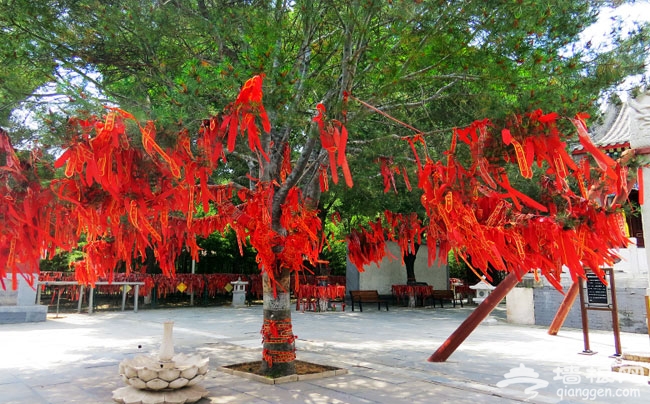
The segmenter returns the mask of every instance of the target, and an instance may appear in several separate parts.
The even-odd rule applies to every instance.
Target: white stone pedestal
[[[533,325],[535,324],[535,320],[534,299],[533,288],[523,287],[514,287],[508,294],[506,298],[506,303],[507,321],[514,324]]]
[[[141,355],[133,358],[123,360],[119,366],[120,376],[127,386],[113,391],[113,400],[122,404],[178,404],[193,403],[208,395],[208,390],[196,384],[203,380],[208,370],[208,358],[204,358],[197,355],[174,354],[173,337],[173,321],[165,321],[163,338],[158,357]]]
[[[7,290],[3,290],[0,286],[0,324],[34,322],[46,321],[48,306],[35,304],[36,292],[21,275],[18,276],[18,286],[16,290],[11,289],[12,286],[11,273],[3,280]],[[39,276],[35,273],[34,278],[36,283]]]
[[[181,389],[168,391],[154,391],[140,390],[130,386],[123,387],[113,391],[113,400],[118,403],[127,404],[178,404],[195,403],[210,394],[204,387],[197,385],[186,387]]]

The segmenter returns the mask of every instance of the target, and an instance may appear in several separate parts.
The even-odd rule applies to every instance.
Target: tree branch
[[[420,100],[413,102],[408,103],[392,104],[387,105],[379,107],[378,106],[378,110],[383,111],[394,109],[400,107],[407,108],[420,107],[433,100],[437,99],[442,98],[441,93],[445,90],[449,88],[458,82],[458,80],[455,80],[438,89],[435,93],[430,96]]]
[[[317,142],[318,136],[312,135],[308,139],[302,152],[291,173],[286,179],[286,180],[276,191],[274,195],[271,209],[271,213],[273,222],[273,229],[280,229],[281,206],[285,200],[289,190],[298,183],[304,172],[309,162]],[[313,132],[317,130],[316,124],[312,122],[308,131]]]

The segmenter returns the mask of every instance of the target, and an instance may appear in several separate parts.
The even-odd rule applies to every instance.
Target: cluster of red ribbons
[[[324,240],[318,236],[322,225],[314,209],[309,208],[297,187],[289,189],[280,213],[270,211],[279,184],[259,180],[253,190],[210,184],[208,180],[227,150],[234,151],[238,136],[246,136],[249,148],[261,162],[267,161],[269,144],[262,144],[261,132],[270,132],[270,122],[262,103],[262,76],[247,80],[238,97],[219,115],[204,121],[193,149],[188,131],[157,134],[154,122],[139,123],[130,113],[111,107],[104,118],[72,119],[64,152],[50,169],[62,168],[66,177],[54,179],[45,187],[41,175],[48,167],[37,152],[18,157],[5,132],[0,133],[0,216],[5,224],[0,230],[0,276],[9,268],[14,275],[36,273],[39,260],[76,247],[84,237],[84,259],[74,264],[78,281],[91,284],[123,263],[129,271],[137,261],[151,251],[165,274],[174,275],[174,261],[185,247],[198,261],[196,238],[232,227],[241,243],[247,240],[257,250],[259,267],[272,278],[284,268],[300,272],[305,261],[316,265]],[[348,238],[351,259],[359,269],[369,262],[379,262],[385,254],[385,238],[400,240],[402,253],[410,251],[423,233],[427,236],[429,260],[445,259],[450,249],[471,266],[487,274],[488,267],[520,274],[531,269],[544,275],[557,286],[562,265],[566,265],[574,277],[583,275],[583,265],[597,271],[602,265],[611,265],[616,256],[610,249],[627,244],[618,207],[598,204],[588,198],[591,184],[602,184],[600,193],[626,193],[626,171],[591,143],[582,115],[568,120],[536,110],[529,114],[515,116],[498,129],[490,120],[477,121],[468,127],[455,130],[445,161],[433,161],[426,152],[426,142],[421,134],[405,138],[414,154],[421,199],[428,221],[424,226],[413,215],[396,215],[389,212],[365,229],[353,231]],[[346,158],[347,131],[341,121],[326,121],[322,104],[314,120],[320,132],[323,149],[328,153],[331,176],[336,183],[340,166],[348,186],[353,184]],[[561,129],[568,121],[576,127],[579,140],[592,159],[575,163],[566,152],[567,135]],[[534,198],[518,190],[514,175],[528,181],[537,173],[543,192]],[[279,165],[282,181],[291,171],[290,150],[285,144],[282,155],[288,160]],[[392,162],[386,159],[382,171],[389,186],[394,183]],[[200,218],[194,216],[200,204],[206,213],[213,203],[219,214]],[[459,148],[466,147],[472,159],[465,167],[457,157]],[[326,185],[326,170],[321,171],[321,184]],[[127,134],[134,127],[140,138]],[[577,193],[569,186],[578,183]]]
[[[421,134],[407,138],[417,162],[418,187],[422,192],[421,202],[427,214],[428,222],[424,226],[415,218],[411,218],[411,231],[407,234],[404,219],[387,211],[383,226],[380,220],[370,223],[367,228],[358,229],[348,236],[350,259],[359,269],[371,262],[378,262],[385,256],[384,239],[399,240],[402,253],[409,251],[416,237],[426,233],[430,264],[437,258],[444,261],[450,249],[471,267],[488,276],[488,268],[514,272],[521,276],[530,270],[543,275],[560,290],[560,273],[565,265],[573,277],[584,276],[584,267],[588,267],[600,274],[600,267],[613,265],[616,256],[612,249],[623,247],[629,242],[625,235],[620,206],[604,206],[590,199],[588,188],[597,183],[605,194],[625,194],[627,170],[593,145],[587,133],[583,114],[567,121],[554,113],[546,114],[535,111],[529,114],[515,116],[500,127],[487,120],[477,121],[468,127],[455,129],[445,161],[432,161],[427,155],[423,161],[418,154],[417,143],[425,144]],[[590,154],[575,163],[566,150],[568,136],[559,129],[567,123],[574,125],[580,142]],[[516,189],[514,177],[519,184],[536,177],[541,185],[541,193],[535,199]],[[459,147],[467,147],[472,157],[470,164],[465,166],[457,157]],[[571,186],[577,183],[576,192]]]
[[[404,299],[413,296],[420,300],[424,300],[424,299],[433,295],[433,286],[429,285],[392,285],[391,288],[392,295],[396,297],[398,304]]]
[[[69,120],[67,145],[52,167],[40,160],[37,153],[19,159],[5,132],[0,133],[0,218],[4,219],[0,233],[0,280],[8,267],[13,273],[36,274],[40,260],[77,247],[80,239],[86,239],[83,245],[84,259],[73,264],[78,282],[91,285],[102,275],[111,279],[113,270],[124,263],[128,272],[152,251],[164,274],[174,276],[175,260],[184,249],[188,249],[195,260],[199,259],[196,237],[231,228],[236,232],[240,245],[248,241],[258,252],[259,267],[273,278],[282,268],[300,271],[305,261],[316,264],[323,241],[319,235],[321,224],[315,210],[309,208],[296,186],[289,190],[279,218],[272,219],[271,206],[278,184],[258,181],[256,188],[235,190],[231,185],[211,185],[209,179],[219,162],[226,160],[226,150],[234,152],[238,136],[247,137],[249,149],[258,156],[259,162],[268,161],[268,144],[263,144],[261,133],[270,131],[270,122],[262,102],[262,76],[256,76],[246,82],[237,98],[222,113],[202,122],[194,148],[187,130],[183,129],[174,134],[158,133],[152,120],[141,125],[129,112],[109,107],[105,116]],[[335,154],[332,176],[337,165],[343,167],[345,178],[349,180],[345,150],[347,131],[339,121],[326,121],[320,113],[317,121],[323,132],[324,148]],[[281,167],[283,181],[291,170],[290,149],[286,144]],[[42,171],[52,178],[55,169],[61,169],[65,175],[50,181],[49,186],[43,186]],[[218,215],[196,217],[198,205],[207,213],[211,204],[217,208]]]
[[[314,298],[317,299],[328,299],[332,300],[337,299],[345,299],[345,285],[330,285],[326,286],[312,285],[300,285],[297,291],[297,300]]]
[[[364,272],[364,266],[374,262],[378,267],[386,254],[390,254],[386,247],[386,238],[384,228],[379,217],[378,219],[372,222],[368,223],[368,228],[351,229],[350,234],[346,236],[346,240],[348,247],[348,255],[350,260],[360,272]]]
[[[384,193],[386,193],[392,188],[396,194],[397,192],[396,183],[394,174],[401,174],[403,177],[405,185],[408,191],[412,190],[406,167],[397,165],[394,162],[393,157],[380,156],[377,160],[380,164],[380,169],[384,184]]]
[[[347,237],[348,247],[348,255],[351,262],[362,272],[365,265],[374,262],[377,266],[388,253],[391,259],[395,258],[386,248],[386,240],[397,242],[401,252],[401,261],[406,253],[414,255],[417,251],[416,244],[421,244],[423,235],[426,229],[415,212],[406,214],[396,213],[386,210],[383,217],[369,223],[367,228],[353,229]]]
[[[21,158],[16,153],[6,132],[0,128],[0,196],[0,218],[2,222],[0,229],[0,287],[7,288],[3,280],[7,270],[12,274],[12,289],[17,287],[18,274],[22,274],[31,285],[34,281],[33,274],[38,272],[38,266],[42,253],[52,252],[55,241],[61,229],[52,223],[52,217],[57,218],[61,222],[67,219],[63,214],[56,212],[51,191],[41,185],[37,164],[41,160],[37,151]],[[66,240],[59,239],[58,244],[65,244]]]
[[[196,297],[201,297],[205,293],[210,297],[229,293],[229,284],[240,279],[247,282],[246,291],[257,299],[262,299],[263,291],[262,276],[258,274],[247,275],[228,273],[204,274],[177,274],[173,279],[163,274],[157,274],[135,273],[115,273],[112,279],[105,277],[97,278],[102,282],[141,282],[145,283],[140,288],[140,296],[148,296],[155,287],[158,298],[181,291],[180,286],[184,284],[183,293],[195,293]],[[291,290],[295,290],[297,298],[309,296],[326,297],[333,298],[343,298],[345,294],[345,286],[339,286],[345,284],[345,276],[326,276],[326,283],[332,286],[316,286],[317,282],[316,276],[303,273],[296,279],[291,277]],[[47,283],[57,281],[73,282],[78,281],[74,273],[45,271],[40,273],[39,280],[42,285]],[[97,290],[103,293],[118,293],[121,286],[105,285],[98,285]],[[79,289],[75,286],[70,286],[69,290],[76,293]],[[324,289],[327,293],[321,293]]]
[[[319,129],[321,142],[323,149],[327,151],[329,159],[329,166],[333,182],[338,184],[338,167],[341,166],[344,177],[347,186],[352,187],[353,181],[347,161],[346,156],[346,152],[348,133],[346,128],[343,123],[337,120],[326,121],[325,118],[326,107],[322,104],[317,104],[318,115],[312,119],[317,123]],[[326,170],[321,170],[321,187],[323,191],[327,190]]]
[[[273,366],[273,363],[286,363],[291,362],[296,359],[295,346],[290,350],[282,349],[274,350],[269,347],[273,345],[282,345],[286,344],[293,345],[298,336],[293,335],[291,319],[279,320],[265,319],[261,330],[262,338],[262,343],[265,344],[262,355],[264,360],[268,363],[269,367]]]

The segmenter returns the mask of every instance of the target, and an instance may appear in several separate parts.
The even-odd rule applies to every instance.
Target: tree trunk
[[[414,266],[417,254],[419,248],[419,244],[415,243],[414,246],[414,251],[408,251],[404,253],[403,258],[405,264],[407,275],[407,284],[415,283],[416,279],[414,270]]]
[[[280,274],[276,274],[276,283],[270,280],[267,274],[263,273],[263,303],[264,321],[262,329],[263,343],[263,356],[262,371],[266,376],[277,377],[295,374],[295,337],[292,331],[290,297],[290,278],[291,274],[288,269],[283,269]]]

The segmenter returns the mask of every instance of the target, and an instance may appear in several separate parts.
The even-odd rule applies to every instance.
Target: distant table
[[[427,285],[392,285],[392,293],[395,297],[399,305],[402,299],[409,299],[409,301],[412,296],[416,302],[420,300],[424,306],[424,300],[429,297],[433,294],[433,286]]]

